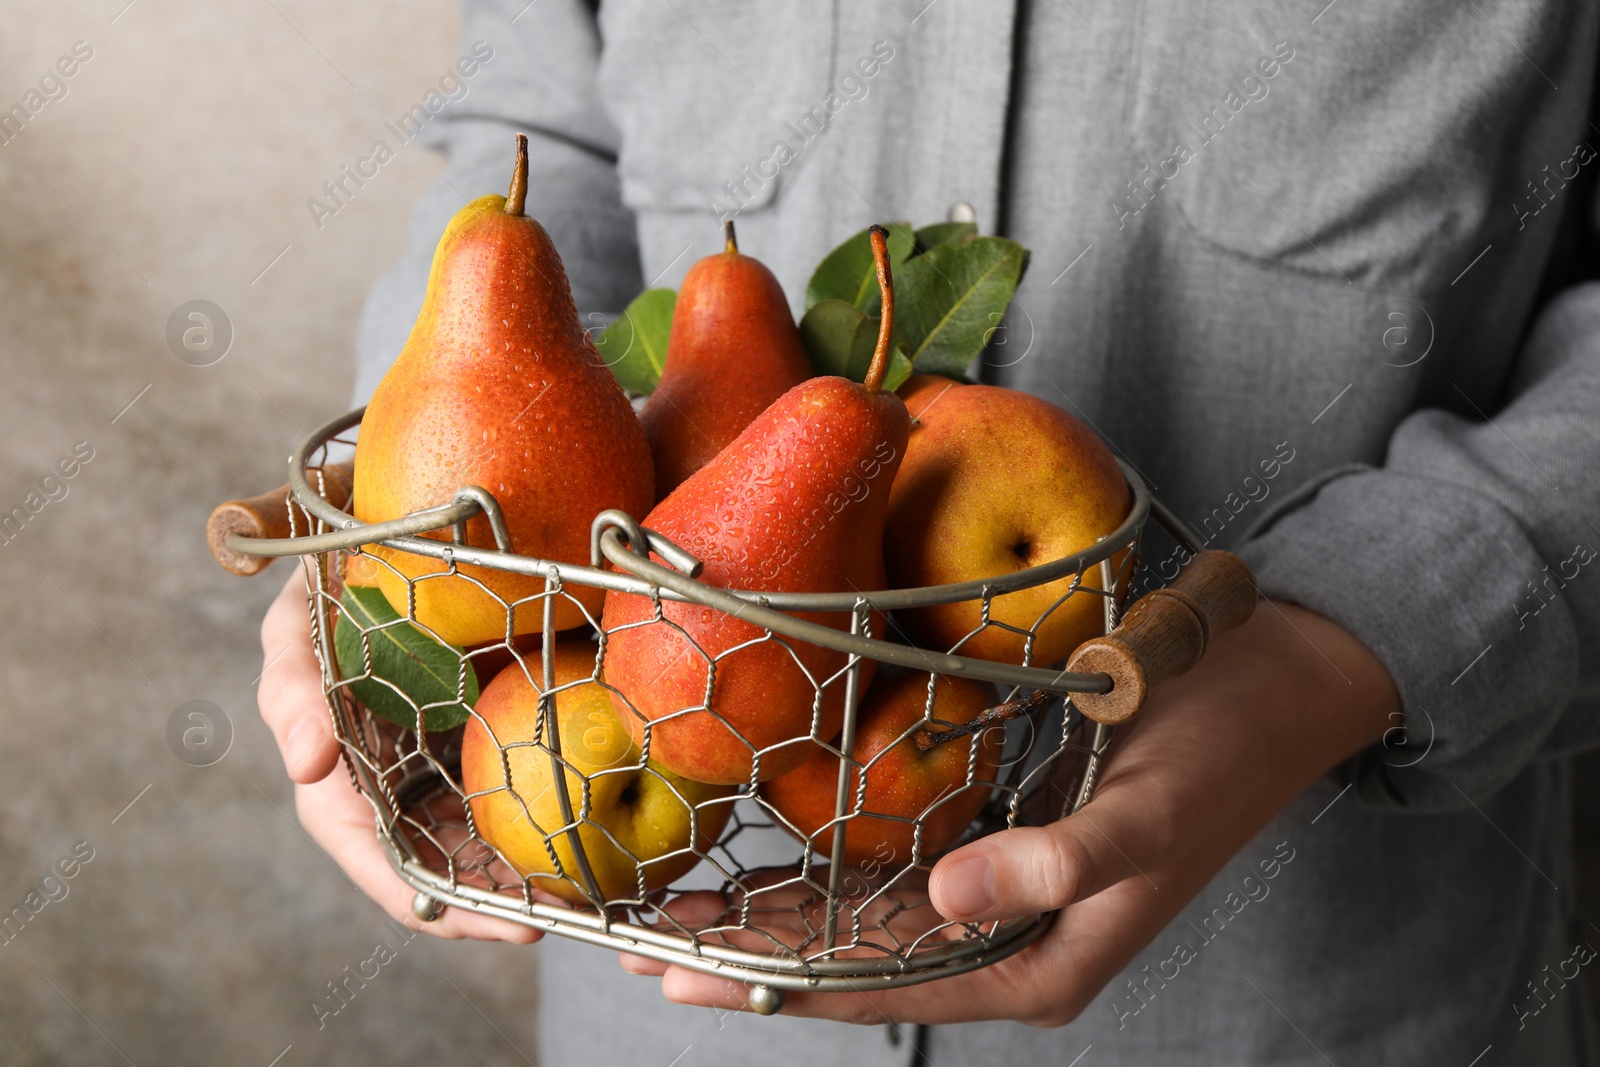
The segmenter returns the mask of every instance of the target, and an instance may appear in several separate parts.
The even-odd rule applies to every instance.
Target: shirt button
[[[963,201],[956,201],[950,205],[947,214],[947,221],[954,223],[976,223],[976,211],[970,203]]]

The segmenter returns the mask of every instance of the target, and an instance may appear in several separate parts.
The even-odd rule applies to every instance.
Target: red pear
[[[834,376],[810,379],[783,394],[707,465],[687,479],[651,512],[644,523],[705,562],[701,581],[724,588],[790,592],[865,591],[883,588],[882,534],[891,485],[905,447],[910,418],[899,396],[880,390],[888,362],[893,303],[886,244],[880,232],[873,239],[884,303],[877,353],[864,385]],[[607,634],[606,671],[621,718],[643,745],[649,723],[648,756],[693,781],[731,784],[775,777],[801,764],[816,750],[813,741],[834,737],[842,724],[845,654],[786,638],[769,637],[766,630],[708,607],[665,600],[659,622],[651,599],[613,591],[606,596],[603,623]],[[849,628],[848,613],[804,616],[839,629]]]
[[[658,501],[722,450],[777,398],[812,375],[796,324],[778,280],[759,260],[739,252],[731,220],[726,222],[726,251],[700,259],[688,272],[677,294],[664,372],[640,419],[654,455]]]
[[[520,135],[510,196],[486,195],[466,205],[453,217],[436,248],[423,307],[406,344],[375,392],[362,420],[355,458],[353,515],[366,522],[380,522],[449,502],[460,487],[476,483],[498,499],[514,552],[558,562],[588,564],[590,523],[600,511],[615,508],[639,514],[652,500],[654,476],[648,444],[624,394],[600,359],[582,326],[559,255],[544,228],[524,212],[527,175],[526,138]],[[502,639],[541,627],[545,580],[374,546],[377,584],[397,613],[408,614],[448,644],[468,646]],[[580,626],[601,604],[600,592],[570,585],[554,607],[556,627]],[[467,521],[467,544],[495,548],[489,521],[481,515]],[[425,535],[448,542],[451,530]],[[506,605],[520,601],[510,621]]]
[[[995,703],[995,692],[990,684],[953,676],[937,677],[931,714],[927,713],[930,675],[894,669],[878,676],[859,709],[851,775],[843,861],[855,865],[873,862],[891,867],[925,861],[951,845],[978,814],[991,793],[1003,745],[1003,733],[993,729],[923,748],[915,736],[926,726],[937,729],[966,724]],[[793,828],[812,841],[818,857],[830,856],[840,758],[824,749],[794,771],[760,786],[760,793]]]

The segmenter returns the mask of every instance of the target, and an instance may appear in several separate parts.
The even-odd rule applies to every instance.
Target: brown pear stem
[[[724,221],[725,253],[736,253],[739,251],[735,232],[734,222],[731,218]]]
[[[893,326],[894,303],[893,282],[887,242],[888,230],[881,225],[874,225],[868,230],[881,296],[881,310],[878,336],[873,357],[862,383],[869,393],[881,390],[890,363],[890,342]]]
[[[527,147],[528,141],[526,135],[520,133],[516,135],[517,152],[513,175],[504,208],[506,214],[516,216],[524,216],[528,178],[528,158]]]
[[[915,743],[920,751],[926,752],[941,744],[980,732],[1009,720],[1029,715],[1051,699],[1051,694],[1043,690],[1035,690],[1032,694],[997,706],[981,713],[965,724],[938,731],[924,729],[915,733]]]

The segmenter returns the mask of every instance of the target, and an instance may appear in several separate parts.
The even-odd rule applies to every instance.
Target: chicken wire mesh
[[[290,529],[307,577],[314,643],[337,736],[354,786],[373,804],[379,835],[397,872],[417,890],[416,914],[428,920],[450,905],[751,983],[756,1010],[778,1010],[784,989],[828,989],[921,982],[991,963],[1024,947],[1046,930],[1051,915],[982,923],[950,922],[931,907],[926,877],[938,855],[987,832],[1060,819],[1088,801],[1113,731],[1074,709],[1071,693],[1103,690],[1106,680],[1032,662],[1039,633],[1059,613],[1092,602],[1101,633],[1112,631],[1138,565],[1139,536],[1152,504],[1136,473],[1126,470],[1135,506],[1120,530],[1076,557],[987,581],[932,589],[839,594],[765,594],[712,588],[696,581],[697,561],[619,512],[596,519],[591,567],[514,556],[492,495],[469,486],[450,503],[392,523],[365,526],[328,502],[324,466],[350,448],[358,411],[314,433],[291,460]],[[752,655],[782,661],[811,704],[810,727],[765,743],[745,736],[750,723],[717,703],[717,677]],[[607,680],[626,632],[668,628],[706,677],[701,697],[654,716],[639,707],[661,695]],[[673,772],[653,756],[679,723],[745,748],[751,770],[743,781],[706,785]],[[475,589],[501,616],[502,640],[451,647],[416,610],[433,588]],[[910,644],[902,618],[932,603],[975,604],[976,625],[947,649]],[[678,619],[683,611],[738,613],[750,630],[749,639],[709,652]],[[1028,626],[1006,620],[995,607],[1006,594],[1050,584],[1055,596]],[[608,628],[593,591],[630,594],[647,607],[636,620]],[[1016,645],[1015,663],[975,659],[961,653],[995,631]],[[510,571],[536,580],[531,593],[507,601],[493,576]],[[467,518],[487,517],[499,550],[466,545]],[[397,657],[430,686],[397,685]],[[896,693],[899,704],[873,703],[880,691]],[[771,778],[772,760],[792,769]],[[581,620],[558,631],[557,617]]]

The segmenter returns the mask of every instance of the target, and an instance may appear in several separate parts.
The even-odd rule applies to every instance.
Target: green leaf
[[[840,300],[870,315],[876,315],[881,302],[869,237],[869,227],[852,236],[827,255],[814,271],[808,283],[805,302],[807,311],[825,300]],[[888,249],[892,267],[897,267],[911,256],[915,246],[915,235],[908,221],[888,223]]]
[[[945,222],[922,227],[915,231],[916,254],[924,254],[933,247],[948,243],[964,243],[969,239],[977,235],[977,225],[971,222]]]
[[[371,711],[400,726],[415,730],[418,708],[425,710],[427,730],[445,730],[467,721],[469,710],[458,698],[458,684],[464,669],[464,697],[467,704],[477,700],[479,687],[473,667],[462,659],[463,650],[440,642],[400,617],[377,587],[346,586],[335,631],[335,650],[341,676],[350,680],[347,689]],[[371,653],[371,671],[369,676],[363,649],[363,631]]]
[[[675,307],[676,295],[675,290],[659,288],[645,290],[631,302],[621,315],[595,338],[595,348],[623,388],[648,395],[654,391],[665,364],[671,323]]]
[[[882,388],[887,391],[896,391],[915,371],[914,365],[906,355],[902,345],[892,349],[889,368],[886,373]]]
[[[838,375],[857,382],[863,381],[870,367],[879,328],[879,320],[842,301],[830,299],[819,303],[807,311],[800,324],[800,332],[814,371],[819,375]],[[895,391],[914,371],[914,367],[902,348],[892,350],[883,386],[884,390]]]
[[[994,329],[1001,323],[1026,265],[1027,251],[1014,241],[992,236],[981,236],[962,243],[945,243],[930,248],[925,255],[910,258],[896,273],[895,344],[903,345],[917,372],[960,378],[985,347]]]
[[[845,301],[830,298],[816,304],[806,311],[799,325],[799,331],[813,369],[817,375],[839,375],[858,382],[863,379],[870,364],[878,330],[878,320]]]

